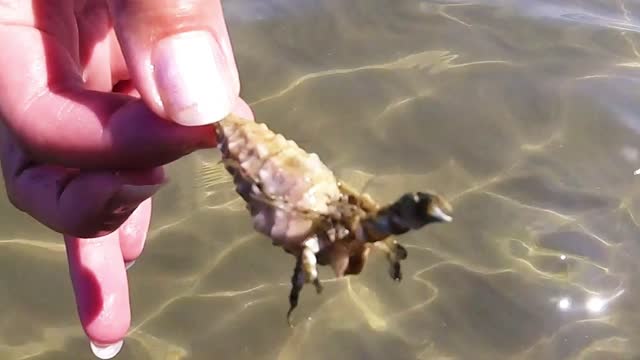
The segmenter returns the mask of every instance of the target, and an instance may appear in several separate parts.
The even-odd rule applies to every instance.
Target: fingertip
[[[234,104],[233,113],[241,117],[243,117],[247,119],[254,120],[254,114],[252,110],[248,104],[242,99],[238,98]]]
[[[117,35],[129,72],[146,104],[160,116],[183,126],[201,126],[219,121],[230,113],[240,90],[239,76],[223,14],[222,3],[218,0],[196,0],[188,1],[166,0],[161,7],[153,0],[143,0],[134,2],[112,1],[111,8]]]
[[[132,260],[130,261],[126,261],[125,263],[125,267],[127,271],[133,267],[135,265],[136,261],[137,260]]]
[[[230,70],[225,59],[225,55],[216,39],[207,31],[191,31],[172,35],[161,40],[156,44],[151,56],[154,71],[153,76],[165,112],[170,119],[181,125],[188,126],[198,126],[210,124],[221,120],[231,112],[239,91],[239,87]]]
[[[65,235],[64,239],[66,248],[70,275],[75,295],[78,314],[83,328],[88,338],[96,344],[113,344],[119,342],[125,337],[130,325],[130,310],[128,284],[125,268],[119,245],[117,232],[98,238],[86,239]]]
[[[90,343],[90,347],[94,355],[99,359],[106,360],[114,358],[121,350],[124,344],[124,339],[117,342],[110,344],[97,344],[92,341]]]
[[[123,258],[128,267],[140,256],[144,248],[150,223],[152,208],[152,200],[148,199],[141,203],[131,215],[118,230],[121,250]]]

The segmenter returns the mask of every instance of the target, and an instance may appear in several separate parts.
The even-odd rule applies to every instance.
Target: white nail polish
[[[125,262],[126,271],[127,270],[128,270],[135,264],[136,260],[133,260]]]
[[[213,123],[220,120],[230,113],[237,94],[231,94],[232,88],[231,75],[227,67],[227,63],[221,50],[209,32],[195,31],[173,35],[159,41],[154,50],[152,60],[154,67],[154,78],[166,112],[173,121],[186,126],[195,126]]]
[[[111,359],[115,357],[121,350],[124,343],[124,339],[118,342],[110,345],[98,345],[90,341],[90,346],[93,353],[97,358],[105,360]]]

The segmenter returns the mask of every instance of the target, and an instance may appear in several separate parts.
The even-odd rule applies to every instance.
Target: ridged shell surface
[[[276,134],[265,125],[231,115],[217,125],[219,147],[228,170],[233,177],[237,192],[247,202],[256,230],[272,238],[275,243],[280,245],[297,244],[312,232],[313,216],[330,214],[333,205],[342,197],[336,179],[332,171],[313,153],[308,153],[302,149],[293,141],[285,139],[282,135]]]

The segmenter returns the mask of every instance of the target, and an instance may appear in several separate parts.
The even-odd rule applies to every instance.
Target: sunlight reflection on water
[[[640,101],[638,34],[640,3],[628,1],[487,1],[367,0],[350,1],[234,0],[224,4],[243,84],[242,96],[252,105],[257,118],[320,157],[344,179],[385,202],[409,190],[435,190],[447,196],[454,204],[454,222],[401,237],[409,252],[402,284],[389,281],[384,258],[375,255],[361,276],[335,281],[325,269],[326,293],[303,292],[294,330],[284,322],[292,258],[252,230],[251,222],[226,173],[218,167],[216,151],[198,152],[168,167],[173,180],[155,199],[154,218],[146,250],[129,273],[133,313],[132,331],[118,359],[342,359],[631,359],[640,357],[638,304],[640,280],[638,214],[640,199],[634,170],[640,168],[638,148]],[[0,359],[91,358],[76,318],[62,244],[4,201],[0,221],[3,230],[0,293]]]

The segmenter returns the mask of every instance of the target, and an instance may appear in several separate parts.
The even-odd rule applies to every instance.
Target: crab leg
[[[300,293],[305,283],[305,279],[302,270],[302,263],[301,258],[298,258],[294,269],[293,275],[291,279],[291,285],[292,285],[290,293],[289,298],[290,307],[287,313],[287,321],[290,327],[293,327],[291,320],[291,316],[294,309],[297,307]]]
[[[390,266],[389,273],[392,279],[398,281],[402,281],[402,275],[400,261],[405,260],[408,255],[406,248],[397,242],[392,236],[382,241],[375,242],[374,244],[377,248],[382,250],[385,254]]]
[[[293,275],[291,279],[291,291],[289,297],[290,307],[287,316],[287,320],[290,326],[292,326],[291,319],[291,315],[296,306],[297,308],[299,296],[305,283],[313,283],[319,295],[323,289],[318,276],[316,255],[319,251],[319,242],[317,236],[314,235],[304,242],[303,248],[301,256],[297,260]]]
[[[317,260],[316,255],[319,251],[319,242],[317,236],[314,235],[310,238],[304,242],[304,245],[302,253],[302,264],[306,282],[312,282],[316,288],[317,293],[322,293],[322,286],[319,280],[317,268]]]

